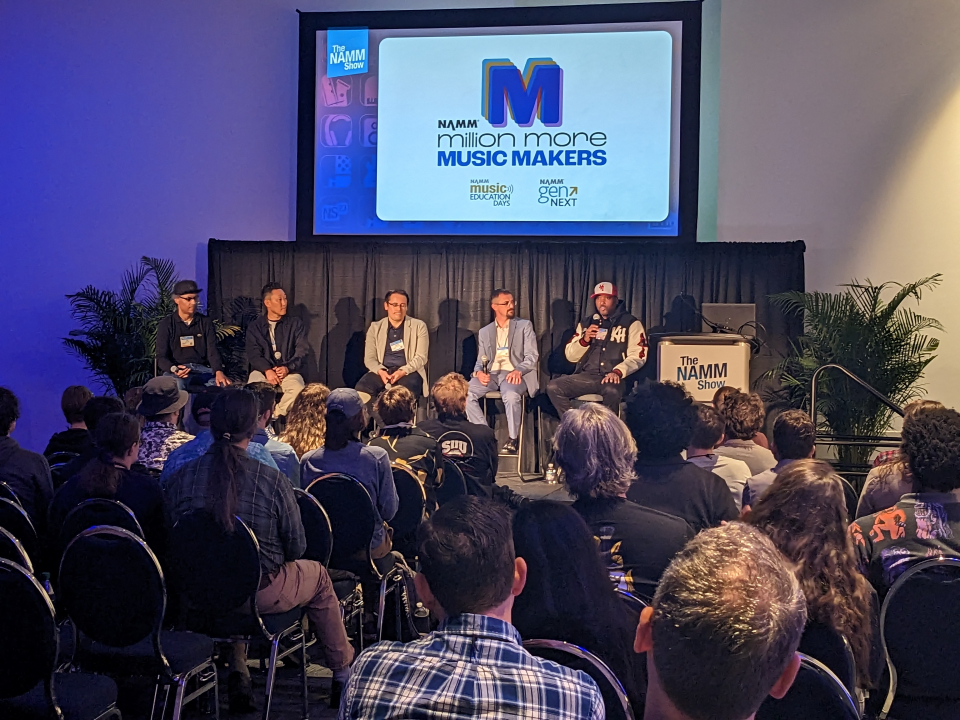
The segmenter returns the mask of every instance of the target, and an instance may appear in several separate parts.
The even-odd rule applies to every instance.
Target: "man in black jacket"
[[[300,319],[287,317],[287,296],[279,283],[269,282],[261,290],[265,312],[249,325],[246,332],[246,354],[252,369],[247,382],[266,382],[278,387],[283,391],[275,410],[275,417],[285,416],[291,404],[306,384],[300,373],[309,349],[303,324]]]
[[[0,387],[0,481],[4,481],[16,495],[22,508],[30,518],[40,534],[44,532],[48,505],[53,495],[53,489],[48,462],[42,455],[22,448],[10,435],[13,431],[20,414],[19,401],[15,394],[7,388]]]
[[[197,311],[198,299],[201,290],[193,279],[176,282],[173,292],[173,299],[177,307],[177,311],[162,319],[157,327],[156,344],[157,370],[165,375],[175,377],[180,390],[187,390],[188,385],[194,387],[214,384],[223,386],[231,384],[224,374],[217,346],[216,333],[213,323],[208,317]]]

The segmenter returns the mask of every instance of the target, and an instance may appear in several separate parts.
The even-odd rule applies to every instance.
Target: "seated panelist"
[[[157,327],[155,344],[157,369],[164,375],[175,377],[179,390],[186,390],[188,385],[192,387],[207,385],[225,386],[230,384],[224,373],[218,349],[215,327],[209,317],[197,311],[200,289],[194,280],[181,280],[174,285],[172,296],[178,310],[160,321]]]
[[[427,326],[423,321],[406,315],[410,296],[403,290],[391,290],[385,295],[384,308],[388,316],[371,324],[366,335],[364,357],[364,363],[368,371],[357,383],[355,388],[366,405],[386,388],[395,385],[401,385],[413,392],[415,397],[428,394],[427,368],[429,341]]]
[[[479,357],[470,383],[466,410],[469,421],[476,424],[487,424],[478,400],[491,391],[499,391],[506,409],[509,439],[502,449],[503,454],[513,454],[517,453],[522,409],[521,395],[525,392],[532,397],[538,390],[538,366],[539,354],[536,337],[531,321],[515,317],[515,304],[513,295],[509,290],[496,289],[491,296],[491,304],[495,317],[494,321],[479,331]]]
[[[600,394],[603,398],[603,404],[613,411],[618,412],[624,386],[622,382],[626,377],[640,369],[646,360],[647,341],[642,323],[626,311],[618,297],[616,287],[610,282],[597,283],[591,298],[595,300],[596,313],[578,323],[575,334],[565,347],[565,357],[571,362],[577,363],[574,374],[555,378],[548,383],[547,393],[560,416],[571,408],[573,399],[585,394]]]
[[[261,314],[248,326],[246,334],[246,354],[252,368],[247,383],[266,382],[281,389],[283,394],[276,407],[276,417],[285,416],[292,403],[306,385],[300,372],[309,351],[305,328],[300,318],[287,316],[287,295],[278,283],[270,282],[265,285],[261,291],[265,314]]]

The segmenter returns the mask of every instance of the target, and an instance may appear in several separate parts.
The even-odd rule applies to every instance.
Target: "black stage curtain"
[[[571,371],[561,352],[578,319],[594,310],[589,297],[596,282],[614,281],[628,310],[643,322],[648,331],[680,331],[680,317],[689,304],[686,294],[697,302],[755,303],[766,345],[754,362],[754,377],[770,366],[800,329],[796,318],[786,318],[766,300],[771,293],[804,289],[804,242],[780,243],[571,243],[532,241],[463,243],[438,240],[382,243],[350,236],[323,243],[260,242],[211,240],[208,247],[209,259],[208,309],[212,317],[238,323],[242,314],[260,306],[259,289],[270,280],[281,283],[290,298],[290,313],[301,317],[308,330],[312,353],[304,379],[336,387],[354,384],[365,371],[362,364],[364,334],[368,323],[384,316],[383,295],[388,289],[403,288],[410,294],[410,314],[425,321],[430,329],[429,376],[431,380],[454,370],[469,376],[477,355],[476,331],[492,320],[488,295],[499,286],[514,291],[518,316],[532,319],[541,343],[541,390],[552,375]],[[651,375],[655,361],[650,361],[642,374]]]

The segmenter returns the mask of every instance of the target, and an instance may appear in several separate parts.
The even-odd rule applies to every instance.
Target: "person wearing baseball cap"
[[[646,360],[647,341],[643,325],[639,320],[627,312],[619,298],[616,286],[611,281],[597,283],[590,298],[594,300],[596,312],[578,323],[575,334],[565,347],[565,357],[577,365],[574,374],[555,378],[547,384],[547,394],[561,416],[570,408],[574,399],[587,394],[602,395],[604,405],[618,413],[624,387],[623,380],[641,368]]]
[[[162,470],[167,459],[171,452],[180,446],[192,440],[194,436],[178,429],[179,416],[189,397],[187,393],[179,388],[175,378],[164,376],[151,379],[144,385],[140,403],[137,408],[137,413],[145,418],[141,431],[141,435],[138,462],[147,468],[153,470]]]
[[[363,445],[359,439],[359,434],[366,425],[365,404],[356,390],[348,388],[338,388],[331,391],[326,401],[326,428],[324,446],[303,455],[301,459],[301,484],[305,488],[315,479],[328,473],[344,473],[356,479],[368,490],[374,506],[376,521],[370,553],[375,561],[387,557],[392,549],[392,531],[386,523],[395,516],[400,504],[387,451],[381,447]],[[393,565],[391,560],[376,564],[384,571]]]
[[[173,299],[178,309],[158,323],[156,338],[156,353],[157,369],[166,376],[174,377],[180,390],[210,385],[225,386],[230,384],[224,373],[220,356],[216,344],[216,332],[212,321],[204,314],[197,312],[199,294],[201,290],[193,280],[181,280],[174,285]]]

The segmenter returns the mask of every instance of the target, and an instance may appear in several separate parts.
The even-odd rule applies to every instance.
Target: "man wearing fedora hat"
[[[143,416],[146,420],[142,428],[138,461],[147,468],[153,470],[162,470],[167,458],[174,449],[193,439],[194,436],[178,429],[177,424],[180,412],[187,402],[188,393],[178,387],[177,381],[174,377],[164,376],[150,379],[143,388],[141,400],[137,408],[137,413]]]
[[[222,386],[231,384],[224,374],[216,342],[216,332],[212,321],[204,314],[197,312],[199,294],[201,290],[193,280],[181,280],[174,285],[173,298],[178,310],[159,321],[156,337],[156,354],[157,370],[168,376],[174,377],[181,391],[189,386],[217,385]]]
[[[560,415],[571,407],[573,399],[586,394],[601,395],[604,405],[617,413],[623,393],[623,380],[642,366],[646,359],[647,341],[642,323],[627,312],[618,296],[617,289],[612,282],[599,282],[590,297],[595,301],[596,313],[578,323],[575,334],[565,347],[565,358],[577,365],[574,374],[552,379],[547,386],[547,394]]]

